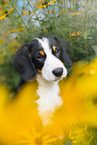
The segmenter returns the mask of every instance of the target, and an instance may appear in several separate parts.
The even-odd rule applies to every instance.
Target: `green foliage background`
[[[74,63],[75,62],[80,60],[84,60],[91,61],[97,54],[97,0],[58,0],[55,2],[53,2],[57,4],[52,4],[48,6],[45,7],[47,8],[42,8],[42,10],[41,10],[37,7],[45,5],[44,0],[35,0],[37,1],[29,0],[23,0],[22,3],[22,7],[18,5],[19,0],[1,0],[0,3],[0,58],[0,83],[2,83],[7,86],[13,90],[15,90],[16,89],[20,79],[20,77],[16,71],[14,69],[12,65],[13,56],[23,43],[25,43],[32,39],[41,35],[55,35],[59,37],[64,38],[68,43],[70,48],[71,56],[71,57]],[[79,142],[78,141],[77,145],[96,145],[97,143],[97,134],[95,130],[96,129],[88,129],[88,133],[87,131],[81,134],[82,138],[85,138],[85,141],[81,140],[77,137],[76,138]],[[13,8],[14,6],[14,10],[12,11],[2,19],[2,15],[3,16],[8,13],[11,8]],[[63,143],[70,145],[72,145],[72,141],[66,141]],[[47,0],[48,4],[51,1]],[[23,28],[23,30],[20,29]],[[30,13],[33,12],[35,13]]]

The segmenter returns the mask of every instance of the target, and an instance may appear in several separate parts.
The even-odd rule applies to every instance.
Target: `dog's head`
[[[17,52],[14,57],[13,62],[13,64],[18,73],[19,73],[24,81],[29,81],[27,80],[33,79],[36,77],[37,73],[40,73],[44,79],[48,81],[52,81],[64,78],[67,74],[67,70],[65,66],[71,66],[72,64],[72,62],[68,53],[68,47],[65,42],[64,39],[59,38],[54,36],[42,36],[37,38],[36,38],[21,46],[21,47]]]

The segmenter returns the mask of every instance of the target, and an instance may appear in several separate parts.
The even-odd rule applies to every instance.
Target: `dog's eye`
[[[59,48],[56,48],[56,49],[55,53],[57,54],[61,54],[59,53],[61,52]]]
[[[51,48],[53,48],[53,52],[58,58],[59,56],[61,51],[59,47],[54,46]]]
[[[60,55],[60,53],[61,51],[59,47],[53,46],[53,52],[58,58]]]
[[[35,57],[35,60],[39,61],[43,61],[46,57],[45,53],[42,51],[36,53],[34,59]]]
[[[37,60],[41,60],[42,59],[42,55],[41,54],[37,54],[36,57]]]

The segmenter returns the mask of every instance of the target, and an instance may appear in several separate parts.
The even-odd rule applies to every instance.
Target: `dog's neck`
[[[62,104],[62,100],[60,96],[59,97],[60,90],[59,85],[59,81],[54,81],[50,82],[52,81],[47,81],[42,78],[41,75],[37,75],[38,88],[37,93],[39,97],[39,99],[37,101],[38,105],[39,115],[42,117],[46,115],[46,114],[50,114],[54,112],[56,108],[60,107]]]

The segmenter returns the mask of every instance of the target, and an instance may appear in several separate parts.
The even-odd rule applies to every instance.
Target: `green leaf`
[[[96,55],[97,55],[97,45],[93,45],[92,47]]]
[[[93,38],[89,36],[89,37],[86,38],[92,40],[92,39]]]
[[[83,36],[85,40],[87,39],[90,34],[90,29],[89,29],[83,33]]]

